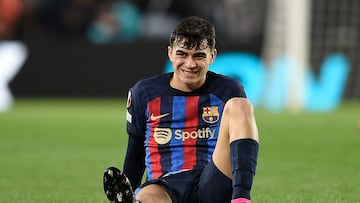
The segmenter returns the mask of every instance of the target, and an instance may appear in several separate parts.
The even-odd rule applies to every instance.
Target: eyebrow
[[[205,52],[199,51],[201,52],[196,52],[192,55],[199,56],[200,55],[201,56],[205,56],[208,54]],[[188,56],[189,53],[185,51],[181,50],[176,50],[176,53],[183,54],[187,54]]]

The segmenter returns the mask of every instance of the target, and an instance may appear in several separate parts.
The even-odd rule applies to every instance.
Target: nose
[[[193,68],[191,67],[196,67],[196,65],[195,61],[192,57],[188,57],[186,60],[186,64],[185,62],[186,66],[186,67]]]

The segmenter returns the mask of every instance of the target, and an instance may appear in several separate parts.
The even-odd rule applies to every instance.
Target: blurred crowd
[[[218,31],[218,35],[224,36],[228,39],[233,39],[247,41],[257,37],[262,34],[265,5],[265,0],[209,0],[205,1],[199,0],[0,0],[0,40],[13,39],[24,39],[33,37],[46,36],[66,38],[69,37],[85,37],[95,43],[131,42],[135,40],[145,40],[149,39],[154,40],[167,38],[170,30],[181,18],[192,15],[197,15],[206,18],[214,23]]]

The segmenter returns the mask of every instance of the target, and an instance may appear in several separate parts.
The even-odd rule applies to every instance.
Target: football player
[[[133,203],[137,202],[148,203],[247,203],[251,202],[250,194],[257,165],[259,146],[258,130],[254,114],[253,106],[247,98],[243,86],[235,79],[207,70],[217,56],[214,26],[206,20],[198,17],[192,16],[185,19],[176,26],[170,35],[169,45],[167,49],[168,56],[173,66],[173,72],[157,75],[138,81],[129,91],[127,106],[127,120],[128,146],[123,169],[119,170],[115,167],[110,167],[105,170],[103,184],[105,193],[110,202],[123,203]],[[144,172],[146,172],[146,181],[141,183]]]

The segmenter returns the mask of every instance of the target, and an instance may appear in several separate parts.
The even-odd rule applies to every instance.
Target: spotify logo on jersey
[[[154,131],[154,138],[156,143],[161,144],[166,144],[171,140],[172,134],[170,128],[155,128]]]

